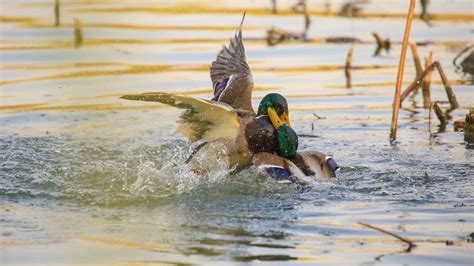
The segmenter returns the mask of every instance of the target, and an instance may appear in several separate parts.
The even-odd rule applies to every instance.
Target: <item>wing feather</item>
[[[186,96],[160,92],[153,93],[133,94],[121,96],[122,99],[143,101],[158,102],[185,110],[180,116],[178,132],[182,134],[192,142],[199,141],[212,141],[221,138],[227,138],[234,139],[237,137],[240,127],[240,120],[234,109],[225,104]]]
[[[245,13],[241,24],[234,36],[230,41],[228,47],[224,46],[217,56],[216,60],[212,62],[210,74],[214,89],[216,88],[216,84],[221,80],[228,78],[232,75],[236,75],[251,76],[251,71],[246,61],[245,50],[243,43],[242,36],[242,24],[245,17]]]

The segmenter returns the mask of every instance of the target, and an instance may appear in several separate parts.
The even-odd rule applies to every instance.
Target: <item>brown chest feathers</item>
[[[268,116],[259,116],[247,125],[245,131],[245,135],[249,148],[252,153],[265,152],[273,153],[276,149],[277,145],[277,139],[274,128]]]

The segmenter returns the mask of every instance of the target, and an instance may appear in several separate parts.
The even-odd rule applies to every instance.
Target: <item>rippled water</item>
[[[468,237],[474,230],[474,150],[465,147],[462,132],[454,132],[451,124],[440,133],[435,116],[428,122],[429,112],[406,101],[400,115],[398,143],[392,146],[388,140],[393,92],[406,10],[405,1],[374,1],[362,6],[370,16],[351,18],[335,16],[335,12],[344,1],[331,1],[331,13],[326,14],[320,1],[309,1],[312,21],[308,42],[291,41],[269,48],[265,42],[266,30],[272,26],[300,32],[304,18],[288,10],[291,0],[280,4],[280,16],[269,13],[270,1],[215,2],[116,1],[110,2],[62,1],[61,27],[53,28],[53,7],[49,1],[1,1],[0,162],[0,260],[2,264],[23,263],[110,263],[229,264],[270,261],[313,264],[469,264],[474,258]],[[300,135],[300,150],[318,150],[332,155],[342,167],[336,180],[317,180],[312,187],[278,185],[252,167],[232,176],[227,175],[223,161],[216,164],[216,171],[207,176],[197,176],[183,165],[190,151],[186,141],[173,133],[179,111],[158,104],[125,101],[117,98],[122,94],[155,91],[183,93],[210,99],[209,64],[234,31],[244,10],[248,10],[243,32],[247,54],[255,78],[254,105],[269,91],[278,91],[288,98],[293,126]],[[455,55],[472,41],[473,4],[466,0],[452,0],[447,7],[444,1],[432,1],[430,9],[437,17],[430,26],[419,20],[413,21],[412,40],[431,43],[417,48],[423,58],[431,51],[444,67],[461,105],[451,116],[461,120],[474,103],[472,78],[456,71],[451,62]],[[352,74],[353,89],[345,89],[344,64],[350,44],[325,43],[325,37],[354,36],[364,41],[355,45]],[[373,57],[375,45],[370,34],[375,31],[395,42],[389,54]],[[390,236],[362,226],[357,222],[369,223],[413,240],[417,246],[407,253],[405,244]],[[72,17],[77,17],[83,25],[84,42],[81,48],[73,49]],[[439,101],[447,99],[439,77],[433,75],[432,98]],[[407,61],[405,87],[414,79],[415,71],[410,56]],[[415,100],[419,106],[423,100],[418,96]]]

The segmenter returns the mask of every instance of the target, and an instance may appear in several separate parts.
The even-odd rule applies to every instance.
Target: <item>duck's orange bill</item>
[[[288,114],[284,112],[280,117],[280,119],[282,122],[290,127],[291,127],[291,126]]]

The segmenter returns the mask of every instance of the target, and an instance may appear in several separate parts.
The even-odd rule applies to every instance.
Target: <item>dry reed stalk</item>
[[[431,105],[430,88],[431,82],[432,70],[431,70],[426,73],[426,75],[423,80],[422,85],[423,104],[424,108],[427,108],[433,106]],[[425,68],[429,68],[427,67],[433,64],[433,51],[432,53],[431,51],[429,56],[425,61]]]
[[[429,74],[428,73],[433,71],[433,70],[436,66],[436,64],[432,63],[432,64],[426,67],[426,69],[421,72],[417,77],[407,88],[401,95],[400,98],[401,98],[400,105],[406,98],[406,97],[420,86],[425,77]]]
[[[414,63],[416,70],[416,76],[417,76],[423,71],[422,68],[420,60],[416,42],[412,41],[411,43],[410,41],[410,47],[413,55]]]
[[[408,44],[410,44],[410,46],[413,57],[416,73],[416,77],[420,76],[419,75],[423,70],[420,60],[416,42],[412,41]],[[418,93],[419,89],[419,87],[417,87],[413,92],[410,97],[414,104],[416,108],[416,105],[414,99]],[[401,102],[403,102],[403,98],[404,100],[403,96]]]
[[[304,37],[300,34],[289,32],[285,30],[274,27],[270,28],[272,29],[267,30],[267,34],[266,39],[268,45],[273,46],[284,41],[289,40],[299,40],[303,38]]]
[[[427,108],[431,105],[430,92],[431,74],[435,67],[437,69],[441,79],[446,91],[447,97],[451,106],[447,112],[448,114],[453,110],[459,107],[459,104],[452,88],[449,82],[439,61],[435,61],[434,63],[429,64],[431,61],[432,61],[432,52],[426,62],[428,65],[424,71],[415,79],[400,96],[400,105],[407,96],[413,91],[421,85],[423,86],[423,91],[424,107]]]
[[[379,56],[383,49],[384,50],[385,50],[388,54],[391,47],[391,43],[389,39],[390,38],[383,40],[379,33],[375,32],[372,33],[376,41],[377,47],[374,53],[374,56]]]
[[[354,45],[351,45],[351,47],[349,51],[346,59],[345,70],[346,84],[346,88],[352,88],[351,72],[350,71],[352,63],[352,59],[353,55]]]
[[[428,125],[428,130],[431,136],[431,126],[432,110],[432,104],[430,104],[429,109],[429,115],[428,120],[429,118]]]
[[[410,252],[416,245],[410,240],[406,238],[400,236],[394,233],[388,231],[382,228],[369,224],[361,222],[359,222],[359,224],[365,227],[373,229],[380,232],[391,236],[396,238],[405,243],[409,245],[408,246],[405,250],[405,252]]]
[[[79,48],[83,43],[83,38],[81,25],[80,21],[76,18],[74,18],[74,46],[75,48]]]
[[[423,0],[419,1],[421,2],[422,11],[420,17],[422,20],[428,23],[429,23],[429,17],[428,8],[429,0]]]
[[[311,25],[311,21],[308,8],[307,1],[305,0],[299,0],[291,9],[297,13],[302,13],[304,16],[305,23],[303,32],[302,33],[302,38],[303,40],[307,40],[307,34],[309,29]]]
[[[441,64],[440,65],[439,61],[435,61],[438,71],[442,81],[445,88],[446,93],[451,106],[452,107],[448,110],[452,110],[451,111],[459,107],[459,103],[458,102],[451,86],[448,81],[444,71]]]
[[[277,0],[272,0],[272,12],[273,14],[277,14]]]
[[[441,127],[445,127],[446,124],[448,120],[447,116],[444,113],[441,109],[438,104],[438,102],[434,102],[433,104],[433,108],[435,112],[436,116],[437,116],[441,123]]]
[[[307,3],[307,2],[308,1],[304,0],[302,2],[303,9],[303,13],[305,20],[305,27],[303,32],[303,36],[304,40],[307,40],[307,34],[311,25],[311,20],[309,14]]]
[[[59,27],[60,25],[60,0],[55,0],[54,8],[55,20],[55,27]]]
[[[392,120],[390,134],[390,138],[392,141],[396,140],[397,131],[398,125],[398,118],[401,99],[400,97],[403,78],[404,67],[406,58],[406,53],[411,26],[413,18],[416,0],[411,0],[406,23],[405,30],[400,59],[395,89],[394,99],[393,106]]]

